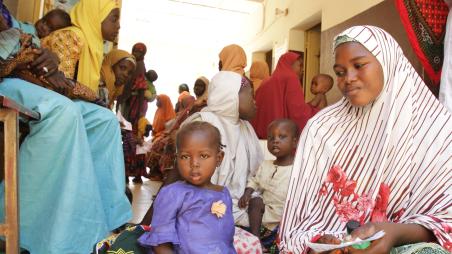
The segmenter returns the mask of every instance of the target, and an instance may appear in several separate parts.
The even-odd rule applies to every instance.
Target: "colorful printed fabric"
[[[294,165],[279,233],[281,241],[279,246],[282,253],[307,253],[307,242],[319,235],[326,234],[340,236],[345,230],[345,220],[353,218],[363,222],[386,220],[393,223],[416,224],[423,226],[434,234],[436,241],[446,249],[452,252],[452,243],[450,209],[452,203],[450,185],[452,145],[452,116],[433,96],[404,54],[394,38],[380,28],[369,26],[354,26],[339,34],[353,38],[373,54],[380,64],[384,73],[383,90],[373,102],[361,107],[355,106],[345,97],[335,104],[323,110],[311,119],[300,137],[299,146],[294,161]]]
[[[395,248],[391,250],[390,254],[445,254],[450,253],[437,244],[431,243],[418,243],[416,244],[406,245]]]
[[[261,243],[259,239],[257,237],[243,229],[238,227],[235,228],[234,242],[234,246],[237,253],[238,254],[246,254],[250,253],[257,254],[261,254],[263,253]]]
[[[124,158],[126,176],[135,176],[136,158],[136,142],[134,137],[133,132],[124,130],[122,130],[122,135]]]
[[[119,234],[111,236],[101,241],[94,246],[93,254],[143,254],[147,253],[146,249],[138,244],[137,239],[144,233],[150,231],[150,226],[141,225],[135,226],[127,227],[124,231]]]
[[[443,62],[443,45],[447,18],[449,11],[447,4],[442,0],[396,0],[396,5],[399,11],[401,19],[407,33],[410,42],[416,54],[424,68],[427,74],[436,86],[438,86],[441,78],[441,70]]]
[[[63,72],[67,78],[76,79],[76,69],[81,53],[83,46],[83,41],[78,37],[76,33],[68,30],[59,30],[50,34],[46,39],[42,41],[42,47],[50,50],[54,52],[60,58],[59,70]]]
[[[274,254],[278,254],[280,252],[279,251],[277,243],[277,235],[279,228],[279,224],[277,227],[272,230],[269,229],[263,226],[261,226],[260,231],[260,237],[259,237],[264,253]],[[241,228],[249,232],[250,232],[250,228],[249,227],[245,227],[239,226]]]

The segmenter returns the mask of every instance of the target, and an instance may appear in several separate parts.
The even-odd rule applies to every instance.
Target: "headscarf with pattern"
[[[452,193],[450,189],[452,170],[452,118],[450,113],[437,101],[413,67],[394,38],[380,28],[371,26],[356,26],[346,30],[338,36],[335,44],[336,48],[343,43],[359,43],[375,56],[382,68],[384,79],[383,88],[379,96],[367,105],[360,107],[352,105],[346,97],[321,111],[309,121],[300,138],[296,155],[280,230],[281,242],[280,247],[284,253],[307,253],[306,243],[315,236],[325,234],[340,236],[347,226],[345,216],[358,214],[363,223],[370,221],[375,222],[387,221],[397,223],[421,225],[432,232],[439,244],[452,252],[451,217]]]

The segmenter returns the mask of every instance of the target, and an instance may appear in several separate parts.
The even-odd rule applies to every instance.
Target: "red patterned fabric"
[[[262,254],[262,247],[259,238],[258,238],[250,233],[238,227],[235,227],[234,242],[234,246],[236,250],[237,254]]]
[[[443,47],[446,24],[449,9],[446,3],[442,0],[395,0],[403,24],[407,33],[409,40],[416,54],[424,68],[426,73],[436,86],[438,86],[441,78],[441,71],[443,60]]]

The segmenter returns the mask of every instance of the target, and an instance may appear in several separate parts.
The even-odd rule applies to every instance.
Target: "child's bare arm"
[[[321,101],[321,94],[317,94],[310,102],[307,103],[314,107],[318,107]]]
[[[165,244],[161,244],[155,247],[153,247],[153,250],[155,254],[173,254],[174,252],[171,243],[163,243]]]
[[[317,108],[322,109],[326,107],[327,106],[327,102],[326,95],[324,94],[320,94],[319,98],[320,96],[319,102],[317,106]]]
[[[249,187],[248,186],[245,190],[244,194],[242,196],[239,200],[239,207],[242,208],[246,208],[248,205],[250,198],[251,200],[251,195],[254,191],[254,189]]]

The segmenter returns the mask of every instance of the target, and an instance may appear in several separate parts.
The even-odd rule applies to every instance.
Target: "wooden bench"
[[[5,96],[0,95],[0,121],[3,125],[3,138],[4,142],[0,146],[3,151],[0,151],[0,154],[3,154],[3,161],[2,165],[4,170],[5,206],[5,223],[0,225],[0,235],[6,236],[6,253],[8,254],[19,253],[19,218],[18,195],[18,175],[17,171],[19,138],[19,117],[22,123],[31,120],[40,120],[40,114],[28,109]]]

